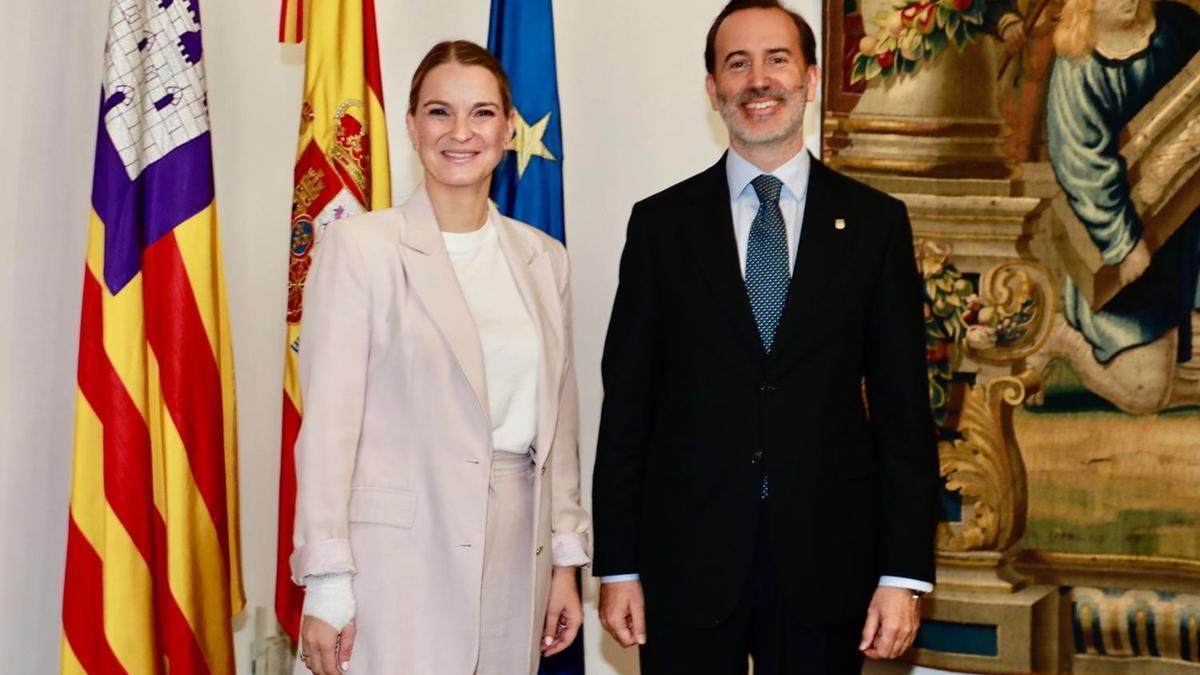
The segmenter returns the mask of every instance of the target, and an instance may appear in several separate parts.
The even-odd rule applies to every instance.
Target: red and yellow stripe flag
[[[335,220],[391,205],[387,136],[373,0],[283,0],[280,40],[307,38],[304,98],[301,113],[299,144],[294,176],[285,369],[275,607],[279,622],[296,641],[302,605],[302,591],[290,581],[289,560],[293,549],[296,479],[293,450],[302,417],[298,368],[304,284],[314,251],[326,226]],[[299,29],[307,24],[307,37]]]
[[[113,0],[111,4],[96,151],[81,320],[73,472],[64,590],[61,673],[234,674],[231,619],[244,605],[240,564],[233,366],[214,198],[212,162],[198,0]]]

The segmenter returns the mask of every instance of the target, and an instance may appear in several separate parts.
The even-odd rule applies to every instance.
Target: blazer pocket
[[[410,491],[390,488],[352,488],[349,506],[349,515],[348,520],[352,523],[366,523],[384,525],[407,529],[413,526],[415,518],[416,494]]]

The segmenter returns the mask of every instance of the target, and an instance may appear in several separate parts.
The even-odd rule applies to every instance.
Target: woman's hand
[[[551,656],[562,651],[572,644],[580,629],[583,617],[581,601],[577,587],[575,567],[555,567],[553,571],[543,634],[541,649],[543,656]]]
[[[356,622],[352,619],[340,633],[327,622],[306,614],[302,619],[299,655],[307,668],[315,675],[338,675],[348,671],[356,632]]]

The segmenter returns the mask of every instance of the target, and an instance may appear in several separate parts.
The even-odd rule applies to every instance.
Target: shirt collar
[[[782,182],[785,189],[798,201],[806,196],[811,164],[810,154],[807,149],[803,149],[782,165],[767,173],[776,177]],[[740,155],[731,147],[728,151],[726,159],[726,173],[731,200],[736,200],[746,191],[753,179],[764,173]]]

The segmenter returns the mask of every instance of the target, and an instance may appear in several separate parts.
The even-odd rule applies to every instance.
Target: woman
[[[488,199],[491,176],[514,132],[515,112],[507,78],[495,57],[472,42],[438,43],[418,66],[412,81],[407,119],[409,138],[424,167],[425,180],[402,206],[334,223],[323,237],[307,284],[301,372],[305,416],[296,447],[298,490],[292,576],[306,588],[300,645],[302,664],[317,675],[340,673],[504,675],[535,671],[540,653],[558,653],[573,641],[583,618],[575,578],[576,567],[588,564],[588,519],[579,502],[577,393],[572,363],[567,258],[560,243],[528,226],[500,216]]]
[[[1129,413],[1144,414],[1200,401],[1200,380],[1177,365],[1193,359],[1195,309],[1200,308],[1200,212],[1193,212],[1153,256],[1142,235],[1144,225],[1135,207],[1131,182],[1120,152],[1121,129],[1200,51],[1200,15],[1188,6],[1174,2],[1146,0],[1067,0],[1053,39],[1058,55],[1051,77],[1047,105],[1048,146],[1052,168],[1076,216],[1084,224],[1105,265],[1117,266],[1123,289],[1102,307],[1093,309],[1070,277],[1064,282],[1064,321],[1059,321],[1041,357],[1065,356],[1087,387]]]

